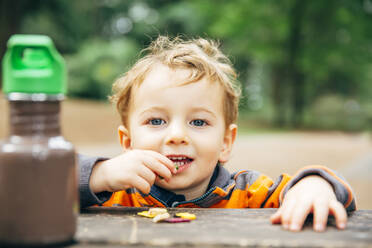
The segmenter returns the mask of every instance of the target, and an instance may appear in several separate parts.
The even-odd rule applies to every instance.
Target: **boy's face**
[[[223,110],[223,88],[217,83],[210,83],[204,78],[194,83],[180,85],[189,77],[190,70],[182,69],[172,70],[165,66],[159,64],[149,73],[139,88],[133,92],[133,98],[130,104],[128,119],[128,127],[120,126],[119,131],[124,149],[137,149],[152,150],[160,153],[172,160],[178,167],[178,173],[168,181],[157,179],[155,183],[159,186],[169,190],[190,189],[206,183],[210,178],[218,161],[227,162],[236,133],[236,125],[232,124],[226,129]]]

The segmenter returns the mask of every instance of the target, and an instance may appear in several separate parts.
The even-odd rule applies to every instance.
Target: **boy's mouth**
[[[174,164],[177,170],[177,173],[179,173],[183,171],[189,167],[194,159],[189,157],[185,155],[167,155],[167,158],[171,160]]]

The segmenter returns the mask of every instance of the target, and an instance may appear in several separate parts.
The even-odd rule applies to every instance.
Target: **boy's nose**
[[[169,131],[167,136],[166,139],[166,144],[173,144],[177,145],[182,144],[187,144],[189,143],[189,139],[183,126],[182,125],[174,124],[169,127]]]

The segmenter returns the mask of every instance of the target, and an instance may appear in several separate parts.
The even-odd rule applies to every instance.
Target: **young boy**
[[[236,122],[238,111],[239,88],[236,83],[236,74],[227,57],[223,55],[214,43],[203,39],[184,41],[180,39],[169,40],[165,37],[160,37],[146,50],[150,53],[140,60],[123,76],[115,82],[111,99],[116,105],[123,123],[118,129],[123,154],[111,159],[93,158],[80,156],[80,190],[82,207],[95,204],[106,206],[167,207],[243,208],[280,208],[271,218],[272,223],[281,223],[286,230],[299,231],[309,213],[314,213],[314,231],[324,231],[329,213],[335,216],[337,227],[341,229],[345,228],[347,220],[346,210],[355,210],[355,203],[352,192],[348,184],[324,166],[310,166],[303,169],[293,177],[283,174],[274,182],[268,177],[257,172],[248,170],[230,174],[222,165],[228,161],[237,132]]]

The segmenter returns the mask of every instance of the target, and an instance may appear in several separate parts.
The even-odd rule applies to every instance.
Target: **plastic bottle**
[[[60,125],[60,102],[64,98],[66,73],[63,59],[56,50],[51,39],[47,36],[35,35],[13,35],[8,42],[8,48],[3,60],[3,90],[9,103],[10,119],[9,117],[10,135],[0,143],[0,245],[12,245],[16,246],[27,245],[38,246],[64,244],[72,242],[76,229],[76,220],[78,212],[78,200],[75,157],[74,147],[61,136]]]

